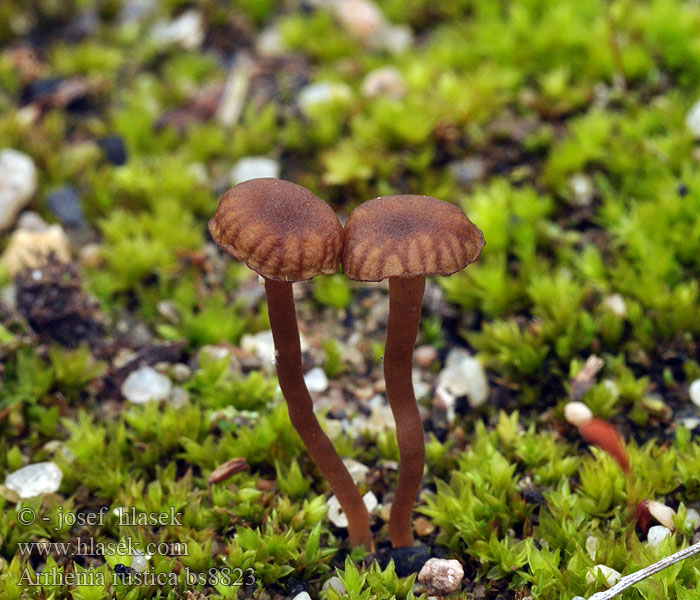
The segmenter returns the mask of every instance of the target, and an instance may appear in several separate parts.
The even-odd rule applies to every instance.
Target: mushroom
[[[260,178],[241,183],[226,191],[208,225],[212,237],[219,247],[241,261],[264,278],[270,324],[275,347],[276,365],[280,388],[286,401],[291,422],[347,515],[349,539],[352,546],[364,545],[368,550],[373,546],[369,523],[369,515],[361,496],[345,466],[313,413],[313,403],[303,379],[300,342],[292,289],[293,282],[307,280],[319,274],[336,273],[342,245],[342,228],[333,210],[323,201],[301,186],[273,178]]]
[[[396,432],[400,456],[399,480],[390,513],[389,533],[393,547],[412,546],[411,513],[422,479],[425,455],[423,429],[412,385],[412,355],[418,329],[426,275],[449,275],[460,270],[477,259],[484,244],[483,234],[457,206],[428,196],[402,195],[375,198],[360,205],[351,214],[345,226],[341,263],[345,274],[352,279],[363,281],[378,281],[388,278],[390,302],[384,362],[384,370],[387,395],[396,424]]]

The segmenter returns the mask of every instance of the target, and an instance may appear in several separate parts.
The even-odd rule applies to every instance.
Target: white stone
[[[700,408],[700,379],[695,379],[689,386],[689,396],[691,401]]]
[[[61,226],[56,224],[49,227],[43,231],[34,231],[23,229],[14,230],[4,252],[0,258],[0,262],[6,269],[9,275],[13,276],[24,268],[39,268],[45,265],[50,254],[60,261],[65,262],[70,261],[70,253],[69,242],[66,235]]]
[[[308,371],[304,376],[304,380],[310,393],[319,393],[323,392],[328,388],[329,382],[324,370],[318,366]]]
[[[170,395],[169,403],[174,406],[179,408],[185,406],[189,399],[189,393],[183,388],[179,386],[174,386]]]
[[[362,91],[363,95],[370,98],[383,96],[395,99],[401,99],[404,95],[406,91],[406,86],[403,77],[396,67],[392,66],[386,66],[374,70],[368,73],[365,77],[362,84]]]
[[[15,491],[21,499],[29,498],[43,494],[52,493],[57,491],[60,485],[62,478],[62,472],[58,466],[52,462],[38,462],[40,463],[31,464],[24,467],[7,475],[5,482],[6,487]]]
[[[13,149],[3,149],[0,153],[0,231],[7,229],[12,225],[19,212],[25,207],[37,189],[37,172],[34,162],[31,157]]]
[[[659,547],[664,540],[669,537],[672,533],[670,529],[666,527],[661,525],[659,525],[650,527],[647,536],[647,541],[650,546],[655,549]]]
[[[330,587],[334,590],[340,595],[345,595],[347,592],[345,587],[340,578],[336,576],[333,576],[326,581],[322,586],[322,591],[327,591]]]
[[[459,348],[454,348],[448,355],[445,363],[445,367],[438,376],[438,388],[443,388],[455,397],[468,396],[470,406],[475,407],[481,406],[487,399],[489,391],[489,386],[484,369],[479,360],[469,354],[466,350]]]
[[[598,538],[594,536],[590,535],[586,538],[585,547],[586,551],[589,556],[591,560],[595,560],[596,556],[598,542]]]
[[[698,100],[691,108],[687,114],[685,122],[687,127],[695,138],[700,138],[700,100]]]
[[[422,583],[427,587],[441,594],[449,594],[459,589],[464,575],[464,571],[461,565],[457,560],[451,559],[430,558],[424,565],[418,575],[418,581]]]
[[[352,92],[349,86],[345,83],[333,82],[319,82],[308,85],[299,92],[297,102],[301,111],[307,116],[311,116],[316,106],[333,102],[346,103],[352,99]]]
[[[684,523],[685,529],[697,529],[700,525],[700,514],[697,510],[693,508],[689,508],[686,513],[686,517]]]
[[[588,175],[580,173],[571,176],[568,181],[569,187],[573,195],[572,202],[573,205],[583,207],[588,206],[592,203],[594,195],[594,189],[592,180]]]
[[[413,32],[409,26],[405,24],[399,24],[395,25],[385,25],[372,35],[369,41],[369,45],[373,48],[386,50],[395,54],[399,54],[411,48],[414,39]]]
[[[617,293],[608,296],[604,298],[602,304],[614,314],[621,318],[626,318],[627,314],[627,310],[626,303],[624,298],[621,294]]]
[[[263,29],[257,37],[255,43],[255,47],[258,54],[262,56],[277,56],[285,53],[285,48],[278,27],[273,25]]]
[[[275,349],[271,331],[267,330],[253,334],[244,334],[241,339],[240,343],[242,350],[257,357],[261,361],[263,369],[269,372],[273,371],[275,367]]]
[[[346,516],[342,509],[336,496],[332,495],[327,502],[327,506],[328,510],[327,517],[337,528],[348,528],[348,521]],[[369,513],[372,513],[378,505],[378,501],[375,495],[370,491],[363,496],[363,501]]]
[[[671,530],[674,530],[673,518],[676,514],[675,510],[660,502],[651,500],[647,502],[647,507],[651,515],[661,524]]]
[[[414,394],[417,399],[423,398],[429,395],[431,386],[423,380],[423,375],[420,369],[414,368],[412,371],[412,383],[414,390]]]
[[[183,49],[193,50],[199,47],[203,41],[205,36],[203,18],[201,13],[194,9],[189,9],[172,21],[168,22],[158,22],[154,27],[151,34],[152,39],[158,44],[162,45],[175,44],[180,45]]]
[[[172,383],[168,377],[159,373],[151,367],[145,366],[131,372],[121,386],[121,390],[122,394],[129,402],[137,404],[144,404],[150,401],[159,401],[167,399],[171,395]]]
[[[566,420],[574,426],[579,427],[586,424],[593,418],[593,414],[589,407],[581,402],[568,402],[564,408],[564,415]]]
[[[592,585],[597,581],[597,572],[600,572],[603,576],[606,582],[609,587],[615,584],[620,579],[621,575],[619,572],[605,565],[599,564],[587,570],[586,579],[587,584]]]
[[[278,162],[272,159],[265,157],[251,157],[243,157],[236,163],[231,172],[230,177],[231,184],[234,185],[250,180],[260,178],[275,178],[279,177],[280,171],[280,166]]]
[[[359,484],[365,481],[366,476],[370,469],[365,465],[353,459],[349,458],[344,458],[343,462],[355,484]]]
[[[147,569],[149,557],[139,550],[135,549],[132,555],[131,567],[135,572],[139,573],[143,573]]]
[[[312,600],[310,595],[306,591],[302,591],[293,598],[293,600]]]
[[[370,0],[340,0],[333,4],[334,11],[337,18],[344,30],[353,37],[360,40],[367,40],[379,31],[385,26],[385,20],[380,10],[375,3]]]

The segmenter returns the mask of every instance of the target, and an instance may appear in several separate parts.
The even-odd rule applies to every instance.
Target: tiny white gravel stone
[[[343,462],[355,484],[361,483],[365,480],[366,476],[370,469],[365,465],[353,459],[349,458],[344,458]]]
[[[232,186],[250,180],[260,178],[275,178],[279,177],[280,171],[280,164],[275,160],[267,157],[257,156],[242,157],[234,166],[231,172],[230,179]]]
[[[37,173],[34,161],[30,156],[13,149],[3,149],[0,153],[0,231],[7,229],[11,226],[21,209],[25,207],[37,189]]]
[[[131,568],[138,573],[142,573],[147,569],[149,557],[145,555],[139,550],[134,550],[131,563]]]
[[[588,407],[588,406],[581,402],[570,402],[565,405],[564,414],[566,420],[573,425],[579,427],[590,421],[593,417],[593,413]]]
[[[312,600],[310,595],[305,591],[303,591],[296,595],[293,599],[294,600]]]
[[[136,404],[144,404],[150,401],[159,401],[167,399],[171,395],[172,383],[168,377],[159,373],[153,368],[146,366],[138,369],[129,374],[121,387],[122,395],[130,402]]]
[[[459,589],[464,575],[464,571],[461,565],[457,560],[450,559],[430,558],[422,568],[418,576],[418,581],[422,583],[427,587],[441,594],[449,594]]]
[[[341,508],[338,500],[336,496],[332,495],[327,502],[328,511],[327,516],[330,521],[338,528],[348,528],[348,520]],[[370,491],[363,496],[363,501],[369,513],[372,513],[378,505],[378,501],[375,495]]]
[[[647,541],[650,546],[655,549],[659,547],[663,540],[670,536],[672,532],[670,529],[661,525],[650,527],[647,536]]]
[[[609,587],[615,584],[620,579],[621,575],[619,572],[605,565],[598,564],[588,570],[586,576],[586,582],[590,585],[594,584],[597,579],[597,570],[601,573],[605,579],[606,583]]]
[[[370,98],[383,96],[395,99],[401,99],[404,95],[406,91],[406,86],[403,78],[397,68],[393,66],[386,66],[374,70],[368,73],[364,79],[362,85],[362,91],[363,95]]]
[[[695,138],[700,138],[700,100],[698,100],[691,108],[687,114],[685,122],[688,128]]]
[[[327,377],[323,369],[319,367],[315,367],[309,371],[304,375],[304,380],[309,391],[309,392],[316,393],[324,392],[328,388],[329,382]]]
[[[691,400],[696,406],[700,407],[700,379],[696,379],[690,384],[689,389],[689,396]]]
[[[603,299],[602,304],[612,312],[612,313],[621,318],[625,318],[627,315],[627,310],[626,303],[624,297],[620,294],[616,293],[608,296]]]
[[[6,487],[15,491],[20,498],[29,498],[43,494],[56,492],[60,485],[62,478],[62,471],[55,463],[46,461],[28,465],[7,475],[5,482]]]
[[[340,578],[336,576],[333,576],[326,581],[322,586],[322,591],[326,591],[330,588],[334,589],[339,595],[345,595],[347,592],[345,587]]]
[[[153,40],[158,44],[164,45],[173,44],[177,44],[185,49],[192,50],[198,48],[204,40],[205,35],[203,18],[201,12],[191,9],[186,11],[172,21],[168,22],[160,22],[155,25],[151,34]]]
[[[595,560],[596,556],[598,542],[598,538],[594,536],[590,535],[586,538],[585,547],[587,553],[592,560]]]
[[[697,529],[700,525],[700,514],[695,508],[689,508],[686,513],[686,517],[684,523],[685,527],[688,528]]]
[[[347,84],[335,82],[318,82],[305,87],[298,93],[297,102],[302,112],[307,116],[311,116],[316,106],[332,102],[348,102],[352,97],[352,93],[351,89]]]
[[[672,520],[676,513],[673,509],[660,502],[651,500],[647,502],[647,507],[651,515],[662,525],[671,530],[675,529]]]
[[[438,387],[444,388],[450,394],[456,397],[463,396],[468,396],[470,406],[475,407],[481,406],[487,399],[489,391],[488,381],[483,367],[479,360],[472,356],[465,349],[457,348],[450,351],[445,362],[445,367],[438,376]]]

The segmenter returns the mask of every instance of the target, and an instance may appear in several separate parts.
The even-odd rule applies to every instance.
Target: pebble
[[[322,586],[322,591],[327,591],[330,587],[334,590],[340,595],[345,595],[347,592],[345,587],[340,578],[336,576],[333,576],[326,581]]]
[[[566,421],[577,427],[584,425],[593,419],[593,413],[587,405],[581,402],[568,402],[564,408],[564,414]]]
[[[659,525],[650,527],[647,536],[647,541],[650,546],[655,549],[659,547],[664,540],[669,537],[672,533],[670,529],[666,527],[661,525]]]
[[[159,373],[151,367],[145,366],[131,372],[121,386],[121,390],[122,394],[129,402],[137,404],[144,404],[150,401],[159,401],[167,399],[170,395],[172,390],[172,383],[168,377]]]
[[[689,395],[690,399],[696,406],[700,407],[700,379],[695,379],[689,386]]]
[[[102,264],[103,257],[101,244],[96,243],[88,243],[81,247],[78,253],[78,259],[81,266],[88,268],[96,268]]]
[[[84,218],[79,194],[76,188],[72,186],[65,186],[51,192],[47,197],[47,205],[54,216],[64,225],[70,227],[78,227],[84,223]]]
[[[265,157],[248,156],[240,159],[234,166],[230,175],[230,180],[232,185],[236,185],[245,181],[260,178],[275,178],[279,177],[280,171],[280,166],[278,162],[273,159]]]
[[[262,364],[264,370],[270,372],[275,369],[275,349],[271,331],[267,330],[253,334],[244,334],[241,339],[240,344],[242,350],[257,357]]]
[[[189,399],[189,393],[183,388],[179,386],[175,386],[172,390],[169,399],[170,404],[175,407],[180,408],[186,405]]]
[[[135,572],[139,573],[143,573],[147,569],[148,565],[148,561],[150,557],[139,550],[135,549],[132,555],[131,567]]]
[[[468,396],[470,406],[475,407],[481,406],[486,401],[489,391],[489,386],[484,369],[480,362],[465,350],[460,348],[454,348],[448,355],[445,363],[445,367],[438,376],[438,388],[455,397]]]
[[[449,164],[449,172],[458,184],[466,186],[483,179],[486,175],[488,171],[486,163],[483,159],[476,157],[470,157],[460,161],[456,161]]]
[[[122,137],[117,135],[116,135],[103,138],[97,142],[98,146],[102,149],[108,161],[113,165],[120,166],[126,164],[127,160],[126,150]]]
[[[401,99],[405,95],[406,87],[403,77],[396,67],[392,66],[387,66],[373,70],[366,75],[362,83],[362,92],[365,97],[373,98],[376,97],[388,97],[394,99]]]
[[[568,182],[572,197],[571,202],[574,206],[583,207],[589,206],[592,202],[594,197],[594,188],[592,179],[586,174],[579,173],[571,176]]]
[[[652,500],[647,502],[647,507],[650,513],[657,521],[670,530],[674,530],[673,518],[676,514],[675,510],[660,502]]]
[[[9,474],[5,480],[5,486],[10,489],[16,492],[20,498],[29,498],[43,494],[52,493],[57,491],[60,485],[62,478],[62,472],[58,466],[52,462],[38,462],[40,463],[31,464]]]
[[[365,465],[353,459],[349,458],[342,459],[344,464],[355,484],[359,484],[365,481],[366,476],[370,469]]]
[[[172,366],[171,374],[173,378],[176,381],[181,383],[189,380],[192,375],[192,370],[187,364],[183,363],[177,363]]]
[[[685,122],[687,127],[695,138],[700,139],[700,100],[698,100],[691,108],[687,114]]]
[[[158,314],[172,324],[178,324],[182,320],[178,309],[174,301],[170,300],[162,300],[157,303],[156,307]]]
[[[300,593],[293,597],[293,600],[312,600],[310,595],[305,591],[300,592]]]
[[[36,211],[23,211],[17,220],[17,224],[16,228],[31,231],[39,232],[46,231],[49,226]]]
[[[414,353],[414,360],[417,366],[423,368],[427,368],[431,367],[438,357],[438,353],[436,349],[429,345],[422,345],[417,347]]]
[[[13,276],[25,268],[40,268],[46,264],[48,257],[51,253],[60,261],[67,263],[70,259],[69,241],[61,226],[56,224],[48,227],[43,231],[34,231],[23,229],[18,229],[13,232],[6,248],[0,259],[0,263],[7,269],[9,275]]]
[[[418,576],[418,581],[439,594],[449,594],[459,589],[464,575],[464,571],[461,565],[457,560],[451,559],[431,558],[425,563]]]
[[[13,223],[20,211],[27,205],[37,188],[37,171],[33,159],[29,156],[13,149],[3,149],[0,153],[0,231],[8,229]]]
[[[587,553],[591,559],[591,560],[595,560],[597,551],[598,541],[598,537],[590,535],[586,539],[585,544],[585,548]]]
[[[285,48],[278,26],[272,25],[262,30],[255,40],[255,48],[257,53],[261,56],[272,57],[281,55],[285,53]]]
[[[304,376],[304,380],[310,393],[319,393],[323,392],[328,388],[329,382],[324,370],[318,366],[308,371]]]
[[[342,28],[350,35],[355,38],[363,41],[367,41],[385,26],[385,20],[380,10],[376,4],[370,0],[344,0],[333,4],[335,14]]]
[[[615,584],[620,579],[621,575],[619,572],[605,565],[599,564],[587,570],[586,576],[586,584],[592,585],[596,583],[597,577],[597,571],[599,571],[603,576],[606,582],[609,587]]]
[[[311,116],[317,106],[332,102],[348,103],[352,98],[352,93],[351,89],[347,84],[338,82],[317,82],[302,88],[297,97],[297,102],[301,111],[307,116]]]
[[[348,521],[346,515],[342,510],[336,496],[332,495],[328,500],[326,504],[328,509],[327,517],[329,521],[339,528],[348,528]],[[378,501],[375,495],[370,491],[363,496],[363,501],[367,509],[371,514],[378,506]]]
[[[428,536],[435,531],[435,527],[429,520],[424,517],[419,517],[414,520],[413,527],[416,534],[420,537]]]
[[[193,9],[189,9],[173,20],[169,22],[159,21],[153,28],[151,35],[152,39],[159,45],[177,44],[183,48],[189,50],[197,49],[202,43],[204,39],[204,21],[201,13],[197,10]]]
[[[369,40],[369,45],[375,49],[382,49],[395,54],[400,54],[412,47],[414,38],[413,32],[409,26],[405,24],[398,24],[394,25],[386,25],[380,28]]]
[[[612,313],[621,318],[626,318],[627,314],[627,310],[626,303],[622,295],[617,293],[608,296],[604,298],[602,302],[603,306],[612,312]]]
[[[146,19],[156,8],[155,0],[125,0],[121,7],[118,18],[119,24],[137,23]]]
[[[700,514],[695,508],[689,508],[686,513],[686,517],[684,523],[686,529],[697,529],[700,525]]]

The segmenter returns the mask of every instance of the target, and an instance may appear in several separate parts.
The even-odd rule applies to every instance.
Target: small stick
[[[622,578],[613,586],[607,590],[593,594],[588,600],[609,600],[622,592],[628,588],[664,569],[684,559],[694,555],[700,552],[700,541],[667,557],[651,565]]]

